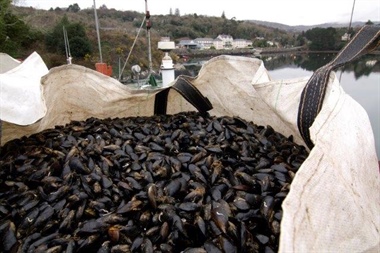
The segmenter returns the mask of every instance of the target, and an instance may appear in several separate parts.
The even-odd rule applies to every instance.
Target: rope
[[[145,15],[144,18],[141,24],[136,37],[133,43],[129,52],[126,60],[121,71],[120,71],[118,80],[120,81],[122,74],[123,73],[125,68],[127,64],[134,47],[136,43],[137,39],[139,35],[143,25],[146,19]]]

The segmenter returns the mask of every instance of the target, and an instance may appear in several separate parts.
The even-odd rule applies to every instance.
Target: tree
[[[226,19],[225,12],[223,10],[221,17],[221,18]]]
[[[75,13],[80,11],[80,8],[78,4],[76,3],[74,4],[69,6],[67,9],[68,12],[73,12]]]
[[[175,16],[180,16],[180,11],[177,7],[175,10]]]
[[[373,25],[374,23],[370,20],[369,20],[364,24],[367,25]]]
[[[265,40],[255,40],[252,45],[252,46],[262,48],[268,47],[269,46],[267,42],[267,40],[263,39]]]
[[[304,37],[304,35],[303,37],[300,33],[296,38],[296,41],[295,46],[301,46],[305,45],[306,41]]]
[[[6,24],[5,26],[4,18],[5,14],[6,16],[7,10],[8,10],[10,5],[10,1],[1,1],[0,4],[0,42],[4,42],[6,37],[5,30]]]
[[[334,50],[338,49],[337,45],[339,40],[337,32],[335,28],[331,27],[327,28],[314,28],[305,32],[305,37],[311,42],[309,46],[310,50]]]
[[[12,1],[10,0],[2,0],[0,3],[0,51],[7,53],[14,57],[20,57],[23,51],[27,49],[33,43],[37,40],[38,33],[32,31],[30,27],[24,22],[12,13],[9,8]]]
[[[69,39],[69,40],[71,51],[73,57],[84,58],[87,53],[88,55],[91,51],[91,46],[89,41],[85,38],[77,36],[76,36],[71,39]]]
[[[91,53],[91,45],[87,36],[85,32],[85,29],[83,25],[79,23],[70,23],[66,15],[55,25],[52,31],[46,34],[45,43],[49,51],[53,53],[65,54],[65,45],[63,35],[63,26],[66,29],[68,36],[70,46],[70,50],[73,57],[84,57],[87,53]]]

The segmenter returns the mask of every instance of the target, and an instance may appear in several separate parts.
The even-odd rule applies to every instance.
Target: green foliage
[[[76,13],[80,11],[80,8],[78,4],[76,2],[75,4],[69,5],[69,7],[67,9],[68,12],[72,12]]]
[[[319,50],[337,50],[339,47],[339,36],[335,28],[330,27],[328,28],[314,28],[310,30],[306,31],[305,36],[310,42],[309,49],[318,51]]]
[[[299,34],[296,38],[294,46],[300,46],[305,45],[306,41],[304,36],[300,35]]]
[[[175,40],[185,37],[192,39],[201,38],[199,37],[215,38],[220,34],[228,34],[235,38],[242,39],[253,40],[257,37],[264,37],[268,40],[290,42],[292,42],[292,34],[281,30],[260,26],[248,21],[239,21],[234,18],[229,19],[217,17],[210,17],[202,15],[197,15],[193,14],[191,15],[177,16],[173,15],[157,16],[152,17],[154,23],[153,28],[160,31],[161,36],[169,36]]]
[[[71,54],[75,57],[79,57],[83,58],[87,54],[91,54],[91,44],[86,34],[85,27],[80,23],[70,23],[66,15],[64,15],[62,19],[55,25],[51,32],[47,33],[45,39],[45,43],[48,50],[52,53],[65,54],[65,46],[63,32],[63,26],[66,30],[67,31]]]
[[[54,66],[64,63],[65,51],[63,33],[63,25],[66,28],[71,46],[71,52],[76,63],[93,67],[93,63],[99,58],[97,50],[92,53],[90,48],[97,49],[97,43],[93,8],[88,8],[80,10],[73,4],[69,11],[56,8],[49,11],[39,10],[27,7],[11,7],[18,19],[28,20],[28,24],[35,29],[23,29],[21,24],[12,25],[17,31],[10,32],[4,22],[5,13],[9,13],[8,9],[10,0],[0,0],[0,47],[16,52],[25,46],[24,50],[36,50],[47,57],[47,63],[54,63]],[[179,9],[172,9],[169,15],[153,15],[151,18],[153,25],[151,30],[153,67],[159,67],[162,59],[162,52],[156,49],[157,42],[164,36],[169,36],[171,40],[178,42],[186,37],[190,39],[203,38],[215,38],[220,34],[228,34],[237,39],[244,39],[253,41],[253,47],[267,47],[267,41],[279,42],[282,47],[302,46],[309,42],[312,50],[338,50],[342,45],[340,38],[348,29],[337,29],[336,33],[331,29],[316,30],[300,33],[294,33],[259,25],[249,21],[240,21],[233,18],[231,19],[194,14],[180,15]],[[98,17],[102,28],[111,28],[101,30],[103,60],[117,66],[120,57],[123,62],[128,54],[145,14],[133,11],[119,11],[102,5],[98,10]],[[146,31],[143,29],[130,57],[129,62],[143,66],[147,66],[147,50]],[[40,39],[43,35],[46,43],[37,43]],[[78,62],[87,56],[87,62]],[[256,40],[257,37],[263,37],[265,40]],[[9,38],[17,38],[17,43]],[[9,18],[7,22],[15,23]]]
[[[90,53],[91,51],[91,46],[89,40],[82,37],[76,36],[69,40],[72,54],[73,57],[82,58],[84,58],[86,54]]]
[[[252,46],[255,47],[264,48],[269,46],[267,42],[267,40],[263,39],[261,40],[257,40],[253,41],[253,42]]]
[[[63,33],[63,27],[66,27],[66,31],[67,30],[69,23],[68,19],[66,15],[64,15],[60,22],[57,23],[54,27],[52,31],[47,33],[45,39],[45,43],[48,50],[52,53],[64,53],[65,51],[65,47]],[[69,37],[70,39],[70,35],[68,31]]]
[[[1,0],[0,3],[0,51],[8,54],[14,57],[20,57],[26,49],[38,39],[38,33],[32,31],[28,25],[12,13],[10,9],[10,5],[11,1],[7,0]]]
[[[4,8],[1,3],[0,8],[0,47],[1,49],[3,42],[4,44],[7,38],[6,30],[6,26],[4,20],[4,14],[5,14],[3,10],[4,10]]]

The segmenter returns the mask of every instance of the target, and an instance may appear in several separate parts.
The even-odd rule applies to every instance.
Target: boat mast
[[[352,24],[352,20],[354,11],[355,3],[356,0],[354,0],[353,3],[351,14],[350,20],[349,22],[349,26],[347,31],[348,39],[348,44],[351,39],[351,34],[350,32]],[[339,82],[341,82],[341,80],[343,72],[344,67],[342,67],[342,70],[339,77]]]
[[[350,24],[349,22],[348,32],[347,32],[349,36],[349,41],[351,38],[351,36],[350,31],[352,23],[352,19],[354,11],[355,4],[355,0],[353,2],[353,4],[351,13]]]
[[[144,15],[144,18],[139,28],[138,32],[130,49],[126,60],[122,69],[119,74],[119,82],[121,79],[121,73],[123,73],[126,66],[133,50],[139,36],[141,30],[145,22],[146,17]]]
[[[100,63],[103,63],[102,58],[101,44],[100,39],[99,27],[97,13],[96,9],[96,5],[95,0],[93,1],[94,3],[94,7],[95,21],[97,34],[98,44],[100,59]]]
[[[148,9],[148,7],[147,0],[145,0],[146,19],[147,39],[148,37],[148,51],[149,69],[149,76],[152,72],[152,61],[151,46],[150,29],[151,28],[150,13]]]
[[[66,28],[64,27],[66,26],[63,26],[63,30],[65,46],[65,50],[66,54],[67,64],[72,64],[72,59],[71,55],[69,42]]]

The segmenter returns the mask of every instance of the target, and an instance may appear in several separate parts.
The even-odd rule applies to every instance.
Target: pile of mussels
[[[282,212],[281,205],[288,192],[293,177],[308,154],[305,148],[292,142],[292,137],[286,138],[271,127],[258,126],[237,117],[214,117],[193,112],[166,116],[136,117],[99,120],[94,117],[82,122],[77,121],[6,143],[0,150],[0,246],[3,252],[172,252],[278,252]]]

